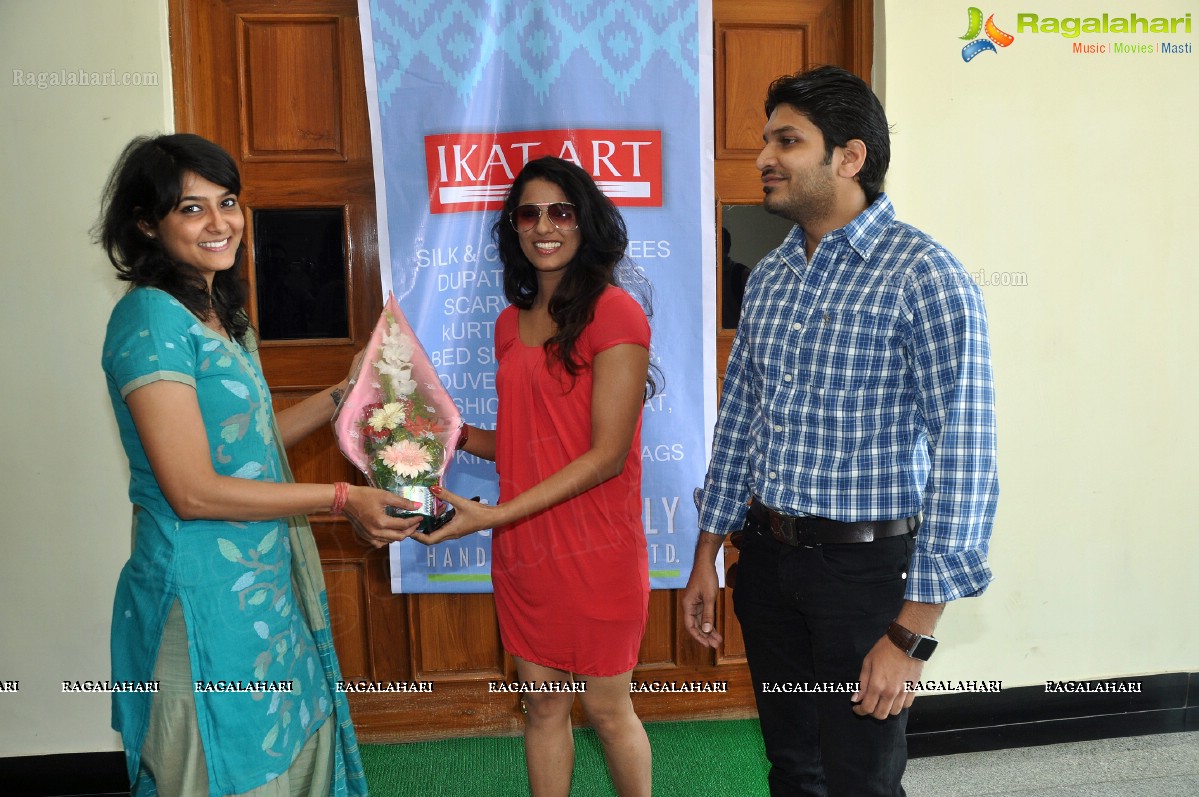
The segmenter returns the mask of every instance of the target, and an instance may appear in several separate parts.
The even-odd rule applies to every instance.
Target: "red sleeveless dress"
[[[649,588],[647,545],[642,523],[640,419],[621,474],[564,503],[494,532],[492,574],[497,611],[504,648],[513,655],[542,666],[598,677],[617,675],[634,668],[647,619]],[[519,337],[518,310],[510,306],[499,315],[495,331],[498,400],[496,459],[501,503],[541,482],[590,448],[592,381],[590,365],[599,351],[628,342],[649,348],[650,329],[642,308],[623,290],[610,286],[598,301],[594,318],[577,341],[576,354],[588,367],[572,378],[556,364],[548,364],[542,346],[526,346]]]

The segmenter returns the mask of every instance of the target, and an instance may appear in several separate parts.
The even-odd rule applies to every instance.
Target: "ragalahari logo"
[[[983,13],[978,7],[969,7],[968,12],[968,31],[960,38],[969,42],[962,48],[962,57],[965,62],[969,62],[983,52],[997,52],[996,46],[1001,47],[1006,47],[1013,43],[1015,37],[1003,31],[994,23],[994,13],[986,18],[985,25],[983,19]],[[980,33],[985,35],[980,38]]]

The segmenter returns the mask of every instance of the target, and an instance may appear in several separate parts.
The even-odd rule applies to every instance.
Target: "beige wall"
[[[1003,493],[992,555],[998,579],[985,597],[951,606],[941,627],[942,650],[926,672],[930,677],[1002,679],[1008,687],[1044,681],[1199,669],[1191,569],[1199,550],[1192,508],[1199,434],[1188,397],[1197,394],[1194,249],[1187,211],[1199,207],[1199,114],[1193,106],[1199,56],[1098,58],[1070,54],[1067,40],[1048,34],[1018,36],[1011,48],[961,62],[966,5],[945,0],[880,2],[878,76],[895,131],[890,190],[900,215],[949,244],[971,271],[1025,284],[984,287],[991,318],[998,392]],[[112,160],[131,135],[171,127],[165,5],[160,0],[3,0],[0,4],[0,160],[3,315],[0,505],[4,507],[0,577],[0,680],[20,680],[20,692],[0,695],[0,756],[120,749],[108,725],[108,698],[60,694],[63,678],[107,678],[110,598],[128,545],[126,475],[98,364],[104,322],[120,288],[88,235],[101,185]],[[159,87],[14,87],[14,70],[157,73]],[[1137,12],[1181,15],[1191,9],[1185,0],[1160,0]],[[993,10],[1001,26],[1023,8],[1010,4]],[[1114,15],[1134,8],[1123,2],[1094,8]]]
[[[1195,8],[1189,0],[1046,3],[1012,2],[982,6],[1015,40],[1009,47],[962,61],[967,4],[949,0],[913,2],[889,0],[879,14],[886,33],[876,69],[885,74],[885,103],[893,129],[893,158],[888,187],[900,216],[940,238],[973,271],[1010,284],[984,286],[992,333],[999,424],[1001,499],[991,556],[997,579],[984,597],[949,607],[941,627],[942,649],[926,672],[932,677],[1002,679],[1005,685],[1199,669],[1194,572],[1199,549],[1195,507],[1199,429],[1194,409],[1199,388],[1195,213],[1199,206],[1199,110],[1195,102],[1199,55],[1078,55],[1061,35],[1017,33],[1015,13],[1097,15],[1183,16]],[[1078,42],[1199,42],[1196,32],[1172,36],[1079,37]]]
[[[108,678],[108,631],[113,589],[129,544],[127,474],[98,361],[107,316],[121,290],[105,257],[88,239],[103,181],[118,152],[134,134],[167,130],[171,123],[165,3],[158,0],[123,0],[117,3],[88,0],[3,0],[0,4],[0,228],[3,311],[0,315],[0,440],[0,498],[4,526],[0,538],[0,680],[20,680],[19,693],[0,693],[0,756],[120,749],[119,740],[109,728],[108,696],[61,694],[62,679]],[[158,82],[158,86],[50,86],[50,73],[110,73],[117,82]],[[46,73],[46,88],[13,83],[37,79],[37,72]]]

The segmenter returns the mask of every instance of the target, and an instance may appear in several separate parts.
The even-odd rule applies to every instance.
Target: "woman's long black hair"
[[[133,139],[120,155],[105,186],[96,236],[118,273],[118,278],[136,287],[154,287],[167,292],[201,320],[213,313],[232,338],[245,347],[249,321],[244,306],[249,291],[241,275],[245,243],[239,246],[232,269],[215,273],[210,294],[203,276],[190,265],[173,260],[166,254],[161,239],[148,237],[139,224],[155,226],[179,204],[185,172],[191,172],[237,195],[241,190],[240,174],[232,157],[221,147],[197,135],[183,133]]]
[[[618,267],[625,260],[628,236],[623,217],[608,197],[602,193],[588,173],[573,163],[554,157],[545,157],[527,162],[518,175],[492,228],[492,234],[504,267],[504,292],[509,303],[521,309],[531,309],[538,292],[537,271],[521,250],[519,235],[510,223],[511,214],[519,204],[526,184],[537,178],[556,184],[575,207],[579,226],[580,246],[548,303],[548,312],[558,331],[543,344],[548,357],[559,362],[569,375],[577,375],[584,366],[575,353],[576,343],[586,326],[592,321],[599,298],[608,286],[624,287],[617,276]],[[648,316],[652,314],[647,283],[643,283],[638,297]],[[647,397],[657,391],[656,366],[652,366],[647,381]]]

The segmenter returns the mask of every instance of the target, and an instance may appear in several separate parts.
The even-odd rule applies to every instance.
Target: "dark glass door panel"
[[[341,207],[321,208],[254,210],[253,215],[254,262],[259,336],[264,341],[308,339],[349,338],[344,211]]]
[[[720,325],[722,329],[735,330],[739,319],[745,283],[751,270],[761,258],[780,245],[792,227],[792,222],[769,213],[759,204],[751,205],[722,205],[721,210],[722,235],[723,241],[721,262],[722,298]]]

